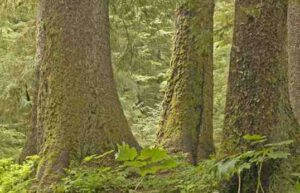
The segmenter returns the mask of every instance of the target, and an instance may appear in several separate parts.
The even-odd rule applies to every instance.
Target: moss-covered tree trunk
[[[136,147],[138,145],[131,132],[124,115],[119,100],[112,72],[109,36],[108,0],[77,0],[73,1],[67,0],[41,0],[38,17],[38,46],[37,55],[39,74],[36,119],[35,134],[38,138],[35,143],[42,158],[37,172],[38,192],[47,192],[50,185],[62,176],[65,169],[72,161],[76,162],[91,154],[100,154],[115,148],[117,143],[124,142]]]
[[[235,4],[235,16],[234,33],[231,57],[228,88],[224,132],[224,138],[222,148],[226,154],[233,154],[249,148],[241,136],[248,134],[258,134],[266,136],[270,142],[277,142],[289,139],[295,140],[295,148],[291,150],[293,155],[299,154],[299,142],[300,138],[298,125],[289,102],[288,89],[288,65],[286,45],[287,35],[287,0],[237,0]],[[283,162],[279,165],[275,164],[264,165],[262,179],[265,192],[275,192],[279,193],[288,192],[284,183],[283,170],[290,171],[288,168],[282,169],[287,165],[292,166],[293,156],[288,160],[292,162]],[[244,175],[241,193],[251,193],[255,192],[257,179],[257,173],[248,171]],[[237,192],[236,182],[235,184],[227,190],[228,193]],[[272,185],[272,190],[268,191]],[[279,178],[272,178],[275,176]]]
[[[171,63],[171,74],[168,83],[165,98],[163,104],[163,111],[158,132],[158,143],[173,152],[183,152],[188,154],[188,160],[195,165],[200,159],[207,158],[210,154],[214,152],[212,116],[213,106],[213,22],[214,4],[213,0],[187,0],[184,4],[179,7],[176,12],[176,27],[174,48]]]
[[[291,0],[289,4],[288,19],[289,41],[289,61],[290,69],[289,73],[290,83],[290,98],[293,109],[295,114],[299,124],[300,122],[300,0]]]

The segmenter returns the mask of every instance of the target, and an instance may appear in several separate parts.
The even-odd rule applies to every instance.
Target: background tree
[[[176,14],[176,28],[172,60],[171,61],[171,74],[169,79],[165,97],[163,104],[163,111],[158,132],[158,143],[167,148],[172,152],[176,152],[181,151],[187,153],[189,161],[196,164],[199,159],[208,158],[209,155],[214,152],[212,116],[213,106],[213,25],[214,3],[212,0],[188,0],[177,9]]]
[[[174,0],[116,0],[112,0],[110,4],[111,8],[111,42],[113,54],[112,55],[118,90],[123,108],[126,116],[134,134],[139,143],[144,146],[150,146],[154,144],[156,136],[156,128],[159,121],[160,109],[160,105],[164,95],[163,90],[166,78],[166,72],[169,66],[171,52],[170,48],[172,45],[172,37],[174,29],[173,24],[173,13],[175,9],[175,5]]]
[[[270,143],[277,142],[289,139],[293,139],[296,143],[295,148],[299,143],[299,127],[294,117],[288,96],[287,59],[286,41],[287,35],[287,1],[283,1],[269,0],[265,1],[255,0],[238,0],[235,4],[235,18],[234,33],[230,67],[225,120],[223,146],[225,154],[233,154],[249,148],[242,136],[249,134],[258,134],[266,136]],[[264,175],[262,178],[264,188],[267,192],[275,184],[272,190],[279,193],[283,192],[287,192],[287,186],[283,186],[284,179],[279,168],[275,170],[276,164],[272,165],[273,169],[270,164],[264,167]],[[253,192],[256,184],[257,176],[255,172],[245,175],[247,185],[242,186],[242,192]],[[271,176],[280,174],[282,178],[280,182],[270,181]],[[235,192],[238,187],[231,187],[226,191],[231,192]],[[299,153],[296,147],[291,153],[295,156]],[[292,163],[292,157],[289,163]],[[281,170],[284,164],[281,164]]]
[[[290,98],[293,109],[297,119],[300,124],[300,1],[298,0],[291,0],[289,4],[288,16],[289,44],[289,61],[290,67],[289,71],[290,83],[289,87],[290,91]]]
[[[40,2],[38,21],[38,37],[37,56],[39,72],[36,125],[38,136],[37,145],[42,157],[37,174],[37,178],[39,182],[39,191],[44,192],[47,187],[59,178],[71,161],[79,161],[88,155],[99,154],[115,148],[116,144],[125,142],[133,146],[139,147],[130,130],[122,110],[118,97],[115,83],[113,77],[110,52],[109,33],[108,1],[59,1],[61,2],[44,0]]]
[[[34,65],[35,47],[35,0],[28,0],[25,4],[20,3],[19,6],[16,2],[8,1],[1,1],[0,4],[0,56],[0,123],[0,144],[1,148],[0,153],[0,158],[11,157],[17,158],[24,144],[25,138],[25,133],[29,124],[28,118],[30,117],[30,112],[32,104],[32,85],[33,80],[32,75],[32,70]]]

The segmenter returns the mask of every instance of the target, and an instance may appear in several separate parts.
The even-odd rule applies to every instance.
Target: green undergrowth
[[[101,167],[96,169],[88,167],[76,167],[68,170],[68,174],[57,189],[57,192],[76,193],[83,193],[114,192],[119,193],[140,192],[159,193],[178,192],[182,193],[203,192],[212,193],[217,192],[218,182],[212,169],[215,165],[215,160],[207,160],[195,167],[188,164],[183,161],[182,156],[176,157],[168,155],[164,150],[153,148],[149,148],[142,150],[139,154],[134,148],[124,145],[119,147],[119,151],[116,155],[116,160],[118,161],[118,165],[114,167]]]
[[[265,137],[257,135],[248,135],[243,138],[251,144],[257,146],[255,149],[246,151],[220,159],[213,158],[200,162],[197,166],[193,166],[185,162],[185,155],[169,155],[165,150],[157,148],[146,148],[140,151],[126,144],[118,145],[118,151],[110,151],[100,155],[92,155],[87,157],[79,164],[73,164],[73,166],[66,170],[66,174],[58,184],[54,188],[56,193],[162,193],[219,193],[218,189],[227,181],[234,179],[235,176],[240,176],[236,184],[242,184],[242,176],[247,173],[250,169],[257,168],[258,176],[261,176],[261,168],[264,163],[276,160],[288,159],[290,156],[289,152],[284,149],[292,143],[292,141],[285,141],[278,143],[268,144]],[[34,178],[39,159],[38,156],[28,157],[26,162],[20,165],[16,163],[11,159],[4,159],[0,160],[0,193],[27,193],[34,181]],[[295,188],[288,193],[300,193],[300,174],[296,172],[291,174],[291,178],[296,179]],[[265,192],[262,187],[259,177],[257,183],[253,189],[254,192]],[[98,166],[110,157],[114,157],[109,166]]]
[[[0,162],[0,193],[27,193],[34,179],[34,175],[38,164],[38,160],[39,160],[38,156],[31,156],[33,157],[28,157],[25,163],[21,165],[16,163],[13,159],[1,159]]]
[[[214,178],[214,175],[210,174],[209,168],[213,166],[213,161],[207,161],[196,167],[193,167],[189,165],[183,164],[174,169],[145,176],[134,175],[131,171],[125,169],[121,166],[113,169],[108,167],[99,168],[95,170],[90,168],[75,168],[69,171],[69,175],[65,178],[62,186],[58,188],[61,192],[76,193],[116,192],[120,193],[135,192],[149,192],[153,193],[172,192],[180,192],[184,193],[195,192],[203,192],[212,193],[216,191],[218,183]]]
[[[22,131],[22,126],[16,125],[1,125],[0,123],[0,159],[7,158],[12,158],[16,159],[17,156],[20,152],[23,147],[25,139],[25,136],[23,132]]]
[[[81,166],[72,168],[67,171],[67,176],[63,179],[61,184],[57,187],[57,192],[76,193],[116,192],[118,193],[137,192],[180,192],[184,193],[193,192],[214,192],[217,188],[218,184],[211,169],[214,167],[215,161],[213,160],[208,160],[203,162],[196,167],[190,165],[184,162],[184,155],[170,156],[165,150],[157,148],[146,148],[138,152],[136,149],[124,144],[118,146],[118,150],[116,153],[112,151],[102,155],[95,155],[85,158]],[[117,165],[113,167],[103,167],[95,168],[87,167],[84,165],[90,165],[87,163],[95,163],[99,162],[107,156],[114,153]]]

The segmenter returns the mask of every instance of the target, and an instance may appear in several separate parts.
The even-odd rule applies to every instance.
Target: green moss
[[[187,1],[187,3],[182,5],[177,11],[177,26],[174,45],[173,56],[171,62],[171,74],[168,83],[167,91],[163,106],[164,110],[161,120],[160,129],[158,134],[159,142],[172,151],[182,151],[188,153],[188,158],[191,162],[196,163],[198,159],[207,157],[213,151],[212,134],[212,118],[210,114],[212,111],[212,92],[212,76],[212,49],[213,45],[212,20],[213,8],[209,1],[205,1],[201,3],[194,1]],[[212,146],[211,148],[203,147],[205,146]]]

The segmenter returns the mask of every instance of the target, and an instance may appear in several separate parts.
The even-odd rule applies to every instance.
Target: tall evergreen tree
[[[297,149],[300,140],[299,127],[293,113],[289,102],[288,89],[288,65],[286,45],[287,35],[287,0],[283,0],[279,1],[275,0],[237,0],[235,3],[235,16],[234,33],[231,57],[226,109],[224,132],[223,149],[225,153],[230,154],[236,153],[249,148],[242,136],[248,134],[258,134],[266,136],[271,143],[291,139],[295,140],[295,145],[291,149],[292,157],[288,161],[291,167],[296,155],[300,153]],[[270,164],[264,165],[262,180],[265,192],[275,192],[279,193],[288,192],[283,184],[285,180],[283,173],[290,170],[283,168],[287,165],[283,162],[279,164]],[[242,187],[241,193],[254,193],[257,180],[257,171],[245,173],[245,183]],[[237,187],[233,186],[227,189],[227,192],[237,192]],[[281,183],[274,178],[271,182],[271,176],[281,176]]]
[[[42,158],[37,172],[38,192],[46,192],[48,187],[60,177],[71,161],[79,161],[90,154],[100,154],[115,148],[116,144],[124,142],[136,147],[138,145],[131,132],[121,107],[118,97],[112,70],[109,37],[109,25],[108,0],[77,0],[73,1],[67,0],[58,1],[52,0],[41,0],[38,17],[38,43],[37,48],[38,72],[38,91],[36,111],[34,126],[31,135],[36,137],[33,145],[35,150]],[[24,155],[34,153],[30,150]]]
[[[300,122],[300,0],[291,0],[289,4],[288,18],[289,42],[289,61],[290,69],[289,67],[290,89],[290,98],[293,109],[295,114],[299,124]]]
[[[214,4],[214,0],[188,0],[176,10],[176,28],[173,55],[171,61],[171,74],[169,79],[165,97],[163,104],[163,111],[158,132],[158,143],[173,152],[181,151],[188,154],[188,160],[195,165],[201,159],[208,158],[210,154],[214,152],[212,116],[213,106],[213,24]]]

